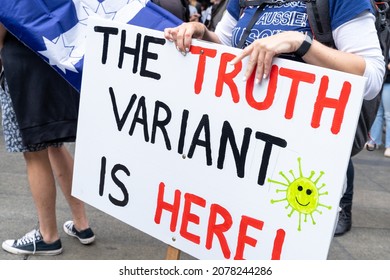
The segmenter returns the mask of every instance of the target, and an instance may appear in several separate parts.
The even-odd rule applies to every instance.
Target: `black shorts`
[[[24,145],[59,142],[71,142],[75,141],[77,128],[77,122],[79,102],[79,93],[58,73],[46,62],[12,35],[8,33],[4,41],[4,46],[1,52],[5,76],[9,87],[9,91],[22,139]]]
[[[6,150],[9,152],[36,152],[47,148],[51,146],[55,147],[59,147],[64,144],[60,142],[56,143],[55,142],[24,145],[22,139],[19,127],[16,118],[11,99],[9,94],[7,82],[5,80],[1,80],[0,89],[0,99],[2,115],[2,124]]]

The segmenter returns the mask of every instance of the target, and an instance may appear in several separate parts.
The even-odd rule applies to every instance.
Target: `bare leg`
[[[60,186],[63,193],[68,203],[72,214],[74,225],[78,231],[83,230],[89,227],[88,221],[85,210],[84,203],[80,200],[72,196],[71,193],[73,173],[73,165],[74,161],[71,155],[65,146],[62,146],[58,148],[53,147],[49,147],[49,157],[52,168]]]
[[[24,157],[26,162],[27,172],[31,193],[37,210],[39,223],[39,228],[45,242],[50,243],[59,239],[56,220],[56,189],[55,182],[48,155],[48,149],[36,152],[25,152]]]

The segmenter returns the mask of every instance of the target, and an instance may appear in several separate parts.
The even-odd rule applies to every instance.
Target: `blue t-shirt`
[[[251,44],[254,40],[276,34],[285,31],[296,31],[312,33],[309,24],[306,9],[306,5],[304,1],[295,1],[277,5],[266,5],[252,28],[251,32],[248,37],[244,46]],[[372,11],[370,0],[329,0],[329,10],[331,21],[331,26],[333,30],[357,16],[363,12],[368,10]],[[239,0],[230,0],[226,9],[238,22],[232,33],[232,46],[237,46],[244,31],[249,22],[252,18],[257,8],[252,6],[246,8],[240,18],[240,9]]]

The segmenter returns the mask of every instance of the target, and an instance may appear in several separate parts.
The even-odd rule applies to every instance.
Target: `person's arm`
[[[7,33],[7,29],[5,29],[4,25],[0,23],[0,51],[3,46],[5,34]]]
[[[367,12],[336,29],[333,33],[336,45],[338,49],[334,49],[326,46],[315,40],[307,52],[302,58],[307,63],[331,69],[367,77],[368,80],[366,86],[365,99],[371,99],[378,93],[382,83],[384,72],[384,63],[379,44],[375,26],[375,18],[371,13]],[[294,53],[302,44],[306,35],[300,32],[294,31],[286,31],[275,35],[255,40],[252,44],[246,47],[241,54],[231,61],[233,65],[237,63],[248,56],[248,65],[244,77],[249,78],[253,71],[256,71],[256,83],[260,83],[263,78],[268,78],[271,68],[272,62],[274,57],[284,53]],[[176,28],[166,29],[165,34],[166,38],[175,42],[178,50],[185,54],[189,49],[191,42],[191,38],[203,39],[209,41],[218,43],[222,42],[226,43],[231,35],[230,31],[223,28],[217,34],[208,30],[200,24],[184,24]],[[225,25],[231,29],[231,23]],[[220,34],[224,34],[224,37],[219,38]],[[364,36],[364,40],[360,39]]]
[[[336,45],[338,49],[334,49],[326,46],[314,39],[308,51],[302,58],[307,63],[319,66],[362,76],[365,72],[366,64],[363,53],[359,53],[359,50],[370,49],[374,48],[379,55],[381,52],[374,23],[374,15],[367,13],[338,28],[338,31],[334,32]],[[257,40],[252,44],[244,49],[242,54],[237,57],[232,63],[236,63],[246,56],[250,56],[250,64],[247,73],[247,78],[257,64],[257,78],[261,81],[264,75],[266,78],[269,74],[272,58],[278,54],[295,52],[301,45],[306,35],[299,32],[289,31],[280,33],[276,35]],[[364,40],[360,39],[364,33]]]
[[[5,36],[7,31],[4,26],[0,23],[0,50],[2,49],[4,41]]]
[[[332,32],[338,49],[345,53],[352,53],[361,57],[365,60],[365,67],[363,75],[367,80],[365,91],[364,98],[369,100],[375,97],[381,89],[386,67],[378,39],[377,31],[375,28],[375,18],[372,14],[367,12],[361,16],[351,21],[347,24],[344,24]],[[363,36],[365,40],[361,40]],[[346,70],[341,70],[342,71],[349,72]]]
[[[366,12],[333,31],[333,36],[337,49],[330,48],[315,40],[307,52],[302,58],[306,63],[344,72],[366,77],[367,81],[364,96],[368,100],[374,98],[380,90],[383,81],[385,66],[375,27],[375,18],[371,13]],[[248,65],[245,76],[248,78],[255,69],[256,71],[256,82],[260,83],[262,79],[269,76],[273,58],[279,54],[295,52],[301,45],[306,35],[299,32],[283,32],[276,35],[257,40],[249,46],[244,49],[242,53],[233,60],[232,65],[249,55]],[[360,39],[364,36],[364,40]]]
[[[4,41],[4,40],[6,33],[7,32],[3,25],[0,22],[0,52],[3,47]],[[0,72],[2,68],[2,64],[1,55],[0,57]]]

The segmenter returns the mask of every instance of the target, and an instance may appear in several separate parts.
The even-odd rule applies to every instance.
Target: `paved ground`
[[[334,238],[331,244],[328,257],[329,260],[390,260],[390,158],[384,158],[383,149],[372,152],[364,151],[354,158],[355,170],[355,193],[353,209],[353,227],[351,231],[342,237]],[[91,223],[97,237],[97,242],[89,246],[81,246],[78,241],[61,232],[61,238],[64,248],[63,254],[53,257],[31,256],[27,259],[91,260],[164,260],[168,247],[163,243],[116,219],[92,207],[86,206]],[[5,152],[2,132],[0,127],[0,241],[12,238],[18,238],[36,226],[36,214],[29,191],[23,158],[21,154],[12,154]],[[62,223],[69,219],[67,205],[59,191],[58,200],[58,226],[62,228]],[[0,249],[0,260],[19,260],[25,257],[10,254]],[[195,259],[182,252],[180,259]],[[70,150],[74,151],[74,145],[69,145]]]

